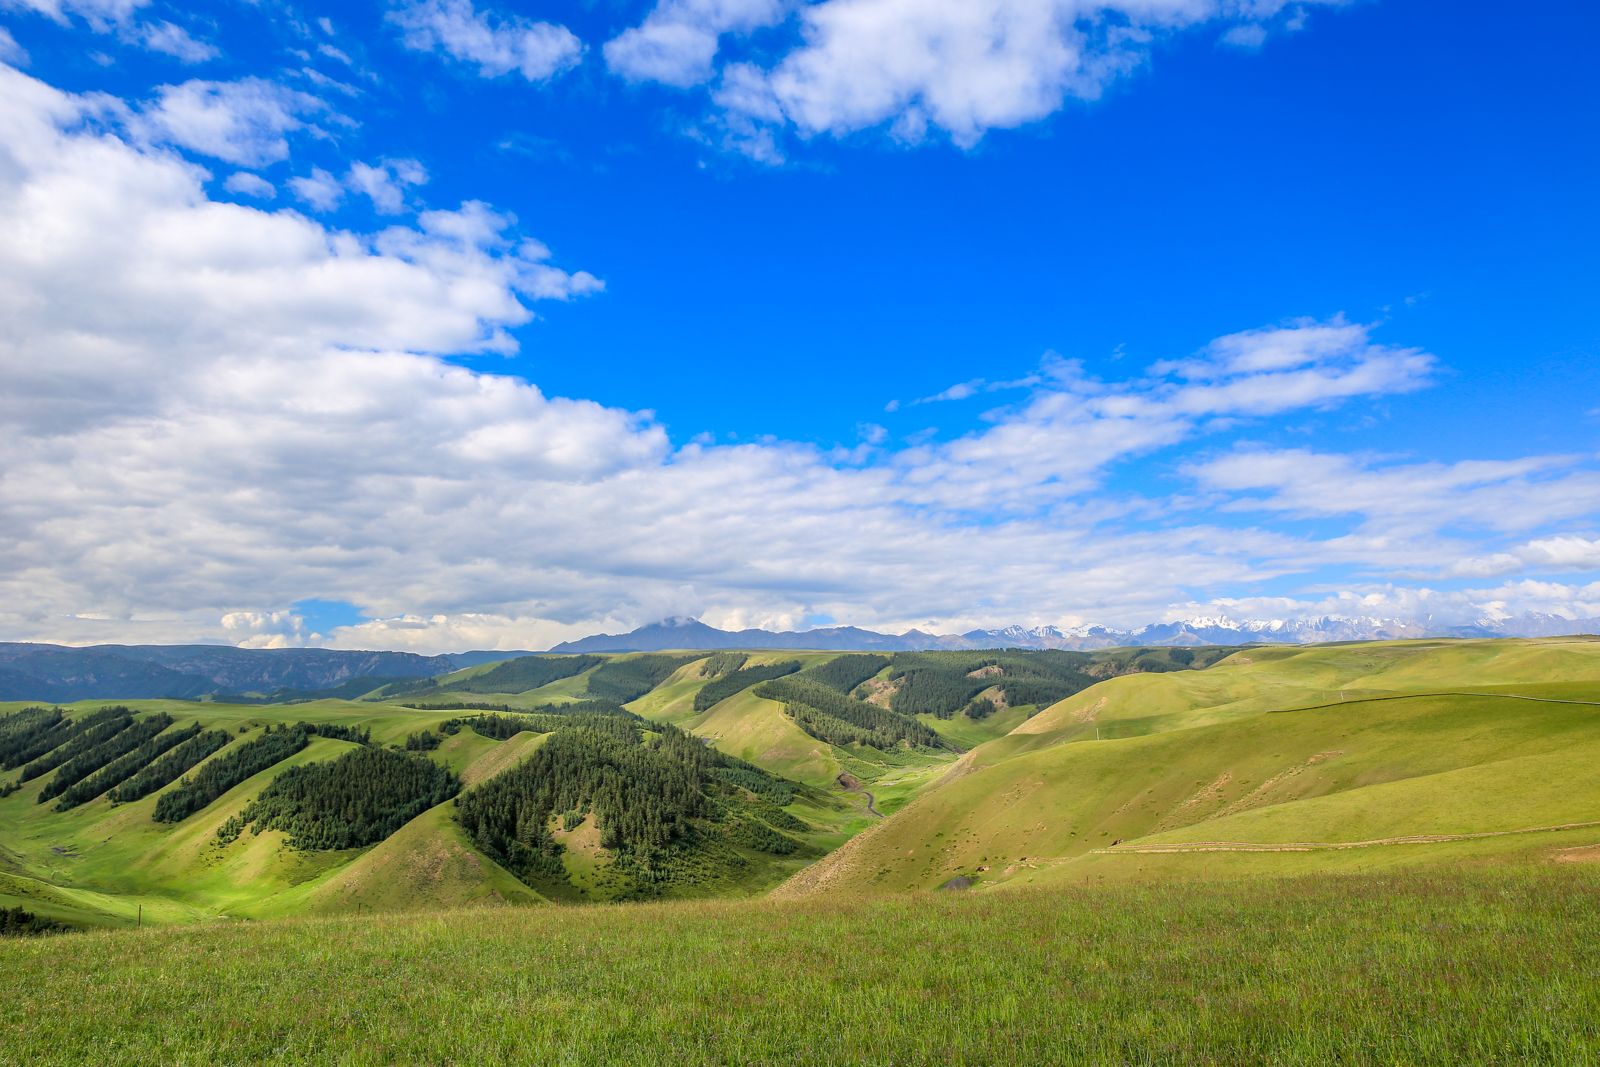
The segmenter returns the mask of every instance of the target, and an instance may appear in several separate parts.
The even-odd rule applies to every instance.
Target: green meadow
[[[166,786],[124,803],[108,793],[64,809],[39,799],[67,755],[94,767],[132,744],[84,736],[104,702],[84,702],[37,729],[50,772],[0,774],[0,905],[84,931],[0,941],[0,1043],[6,1062],[531,1062],[1216,1063],[1581,1063],[1600,1055],[1600,640],[1442,641],[1172,653],[998,654],[675,653],[510,661],[343,699],[244,705],[183,701],[128,701],[131,724],[159,714],[226,734],[227,744]],[[159,822],[161,798],[221,773],[253,745],[293,737],[301,747]],[[429,760],[451,795],[414,804],[391,779],[340,780],[338,768],[414,768]],[[364,829],[343,848],[307,846],[341,828],[346,817]],[[0,735],[30,728],[31,715],[0,720]]]
[[[462,910],[90,933],[14,942],[0,950],[0,1043],[9,1062],[194,1064],[272,1062],[375,1064],[473,1062],[561,1064],[716,1063],[1579,1064],[1600,1058],[1600,883],[1589,866],[1527,870],[1039,890],[785,903],[762,901]]]

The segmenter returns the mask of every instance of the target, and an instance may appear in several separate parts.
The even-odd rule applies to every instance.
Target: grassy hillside
[[[894,1063],[1428,1064],[1591,1063],[1600,1052],[1600,918],[1596,867],[1572,865],[1535,872],[1278,881],[1274,883],[1026,891],[825,903],[723,902],[352,917],[59,936],[11,943],[0,954],[0,1045],[15,1062],[327,1062],[356,1063],[532,1062],[553,1064]]]
[[[981,887],[1183,875],[1185,862],[1206,876],[1364,868],[1546,852],[1599,836],[1600,832],[1600,644],[1591,638],[1540,641],[1420,642],[1241,651],[1207,671],[1121,676],[1068,698],[964,756],[940,783],[781,888],[785,895],[936,888],[958,877]]]
[[[151,814],[177,781],[128,804],[101,795],[64,812],[36,802],[60,769],[36,776],[0,798],[0,904],[84,926],[174,922],[638,895],[754,895],[778,885],[785,896],[932,889],[961,878],[977,888],[1396,869],[1417,864],[1508,863],[1592,844],[1600,814],[1599,731],[1600,642],[1564,639],[1225,650],[1147,650],[1031,657],[1014,653],[871,656],[789,651],[522,659],[470,668],[395,696],[246,706],[178,701],[129,701],[135,724],[168,714],[171,731],[222,731],[230,740],[191,776],[274,728],[302,722],[325,732],[286,760],[252,774],[177,823],[156,823]],[[673,859],[630,860],[594,805],[612,803],[599,793],[577,793],[577,810],[547,812],[538,845],[549,858],[516,874],[457,822],[457,800],[426,809],[387,838],[345,849],[292,848],[285,832],[236,826],[256,798],[291,767],[327,763],[361,743],[400,749],[449,769],[468,793],[520,771],[570,715],[594,714],[593,685],[630,700],[635,744],[653,750],[675,727],[789,785],[777,806],[743,784],[693,771],[702,797],[668,818]],[[109,781],[162,745],[107,747]],[[92,701],[46,731],[49,745],[102,706]],[[1073,692],[1043,709],[1018,701],[1064,686]],[[824,739],[854,717],[867,725],[842,744]],[[930,743],[894,739],[895,724],[912,723]],[[483,714],[503,725],[486,733],[469,724]],[[279,826],[321,817],[285,813]],[[23,772],[0,772],[4,791]],[[528,683],[521,693],[482,691]]]

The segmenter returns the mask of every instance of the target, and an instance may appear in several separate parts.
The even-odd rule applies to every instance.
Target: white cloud
[[[253,197],[260,199],[273,199],[276,195],[276,188],[269,181],[254,173],[241,171],[229,176],[224,183],[224,187],[235,194]]]
[[[898,140],[916,142],[938,128],[960,146],[972,146],[990,129],[1017,127],[1055,113],[1068,99],[1091,100],[1147,62],[1153,44],[1164,36],[1207,25],[1221,25],[1231,44],[1247,44],[1265,36],[1267,25],[1298,21],[1306,5],[1277,0],[825,0],[798,6],[800,43],[769,65],[743,60],[725,64],[716,97],[730,145],[760,155],[776,152],[771,130],[788,126],[804,136],[845,134],[883,126]],[[664,0],[641,25],[618,38],[606,52],[614,67],[631,76],[687,85],[705,81],[713,61],[720,29],[715,21],[681,17],[680,12],[696,6]]]
[[[470,0],[423,0],[406,4],[390,14],[390,19],[403,30],[403,41],[407,48],[422,52],[441,52],[462,62],[476,65],[482,77],[497,77],[517,72],[530,82],[544,81],[577,65],[583,53],[583,44],[565,27],[547,22],[537,22],[513,16],[501,17],[476,10]]]
[[[1424,496],[1444,519],[1321,538],[1247,527],[1200,504],[1103,492],[1109,472],[1158,448],[1202,440],[1212,419],[1256,420],[1420,385],[1432,358],[1373,340],[1370,328],[1306,322],[1272,344],[1314,356],[1238,362],[1232,342],[1201,351],[1212,368],[1101,382],[1069,363],[1051,362],[1023,400],[974,434],[895,449],[875,427],[861,430],[871,450],[845,460],[807,444],[673,445],[651,415],[547,395],[522,379],[470,370],[441,356],[513,350],[535,302],[596,292],[598,279],[560,267],[505,214],[473,201],[368,235],[333,230],[299,213],[209,201],[202,168],[82,120],[104,107],[3,68],[0,75],[0,374],[0,636],[76,640],[306,640],[287,607],[309,596],[349,601],[373,621],[327,635],[333,642],[435,650],[473,645],[535,647],[593,629],[619,629],[669,613],[764,621],[824,616],[896,630],[937,619],[942,629],[1083,617],[1111,623],[1141,623],[1195,597],[1288,580],[1352,558],[1377,575],[1441,556],[1491,556],[1505,547],[1494,535],[1455,545],[1440,530],[1459,491],[1503,490],[1484,504],[1559,520],[1585,498],[1577,460],[1537,459],[1475,471],[1417,469],[1383,483],[1392,464],[1325,465],[1324,488],[1380,503],[1399,491]],[[1221,508],[1244,494],[1269,514],[1316,503],[1290,463],[1223,466],[1224,457],[1195,475]],[[1556,531],[1517,525],[1519,543],[1579,567],[1588,549],[1561,539],[1587,522]],[[1539,604],[1539,589],[1521,586],[1496,602]],[[1551,587],[1550,606],[1582,602]]]
[[[309,175],[292,177],[288,183],[291,189],[297,197],[319,212],[332,211],[338,206],[344,195],[344,185],[331,173],[320,167],[314,167]]]
[[[376,165],[358,161],[352,164],[346,178],[348,188],[369,198],[377,211],[384,214],[399,214],[405,207],[405,188],[422,185],[429,179],[425,168],[414,159],[385,160]]]
[[[186,29],[165,19],[142,21],[134,17],[148,5],[148,0],[0,0],[0,8],[9,7],[32,11],[63,25],[71,25],[73,17],[81,19],[92,31],[103,34],[115,34],[124,43],[141,47],[173,57],[184,63],[197,63],[216,58],[221,53],[213,44],[196,38]]]
[[[1248,23],[1231,27],[1223,33],[1220,39],[1222,43],[1234,47],[1249,50],[1259,49],[1265,44],[1268,34],[1267,28],[1258,24]]]
[[[780,21],[786,14],[787,4],[778,0],[660,0],[641,25],[628,29],[606,44],[603,51],[610,70],[634,81],[653,81],[684,88],[709,81],[715,72],[713,64],[722,34],[745,31]]]
[[[326,109],[317,98],[256,77],[227,82],[195,80],[159,88],[157,99],[144,110],[139,130],[146,136],[241,166],[259,166],[289,157],[287,134],[306,128],[306,118]]]
[[[172,56],[186,63],[197,63],[216,58],[221,53],[214,45],[196,38],[183,28],[165,20],[146,24],[139,28],[138,37],[147,48]]]
[[[14,66],[25,66],[29,61],[28,53],[16,41],[10,32],[5,27],[0,27],[0,61]]]
[[[1489,556],[1471,557],[1457,560],[1444,570],[1450,576],[1482,577],[1504,575],[1525,571],[1549,572],[1558,571],[1600,571],[1600,540],[1573,534],[1564,534],[1530,541]]]
[[[321,643],[322,635],[309,632],[302,617],[290,611],[232,611],[222,615],[220,621],[222,632],[228,641],[241,647],[252,648],[273,648],[300,647],[313,643]]]
[[[1244,450],[1193,466],[1190,471],[1205,487],[1231,494],[1247,494],[1231,506],[1237,509],[1276,512],[1303,517],[1359,516],[1370,531],[1394,536],[1453,528],[1516,532],[1593,516],[1600,500],[1600,473],[1572,456],[1538,456],[1507,460],[1442,463],[1371,463],[1352,456],[1299,450]]]
[[[1526,580],[1476,588],[1450,589],[1373,584],[1316,597],[1259,597],[1223,598],[1174,606],[1166,615],[1168,620],[1213,616],[1242,620],[1260,619],[1313,620],[1331,616],[1356,619],[1392,620],[1415,627],[1414,637],[1434,629],[1514,621],[1522,624],[1510,628],[1531,635],[1573,633],[1575,628],[1560,623],[1600,620],[1600,582],[1579,585]]]
[[[89,22],[92,27],[103,32],[107,29],[125,22],[137,11],[147,5],[148,0],[6,0],[7,5],[35,12],[63,24],[69,22],[69,16],[78,16]]]

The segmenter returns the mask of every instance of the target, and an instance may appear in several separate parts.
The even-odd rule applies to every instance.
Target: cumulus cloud
[[[386,214],[398,214],[404,209],[406,189],[424,184],[428,178],[425,168],[415,159],[385,160],[375,165],[358,161],[352,164],[346,178],[348,187],[368,198],[379,213]]]
[[[633,81],[654,81],[681,88],[708,82],[714,75],[714,61],[722,34],[748,30],[772,24],[785,17],[789,5],[779,0],[661,0],[639,26],[628,29],[604,45],[604,53],[609,69]]]
[[[1535,456],[1509,460],[1409,463],[1367,461],[1355,456],[1308,451],[1247,449],[1192,466],[1189,471],[1206,487],[1235,495],[1233,509],[1278,512],[1304,517],[1360,516],[1369,532],[1400,536],[1417,531],[1471,529],[1516,532],[1593,516],[1600,497],[1600,473],[1576,456]],[[1551,541],[1551,559],[1557,549]]]
[[[476,66],[482,77],[493,78],[516,72],[530,82],[545,81],[577,65],[584,51],[581,41],[564,26],[512,16],[500,16],[476,10],[470,0],[423,0],[402,6],[391,13],[390,20],[402,30],[403,44],[416,52],[439,52],[456,60]]]
[[[216,58],[221,53],[214,45],[196,38],[181,26],[162,20],[144,25],[138,29],[138,38],[149,49],[169,55],[186,63],[197,63]]]
[[[254,173],[242,171],[230,175],[224,182],[225,189],[236,194],[262,199],[272,199],[276,197],[276,188],[269,181]]]
[[[310,174],[290,178],[288,184],[298,198],[320,213],[334,210],[344,197],[344,184],[330,172],[320,167],[314,167]]]
[[[307,118],[326,109],[317,98],[263,79],[251,77],[229,82],[195,80],[159,88],[156,99],[143,110],[137,129],[150,139],[169,143],[240,166],[260,166],[288,158],[289,152],[288,134],[308,127]]]
[[[69,16],[76,16],[84,19],[97,29],[103,30],[125,22],[139,10],[147,5],[148,0],[7,0],[8,5],[35,12],[63,24],[69,22]]]
[[[1097,100],[1110,84],[1146,64],[1153,44],[1164,36],[1207,25],[1221,25],[1230,43],[1259,45],[1273,21],[1298,21],[1306,5],[1280,0],[824,0],[799,7],[799,43],[770,65],[744,60],[725,64],[715,96],[732,145],[758,154],[773,151],[772,128],[791,128],[804,136],[837,135],[884,126],[902,141],[921,141],[929,130],[939,130],[960,146],[972,146],[989,130],[1015,127],[1050,116],[1069,99]],[[695,5],[664,0],[640,26],[614,41],[622,72],[684,86],[705,80],[715,54],[718,33],[736,27],[682,16]]]
[[[351,603],[370,621],[322,635],[327,641],[435,651],[466,646],[533,648],[594,629],[617,630],[667,614],[699,614],[716,620],[833,618],[897,629],[1064,621],[1143,622],[1195,597],[1304,576],[1341,559],[1377,571],[1439,559],[1442,544],[1460,558],[1515,549],[1582,566],[1588,548],[1570,542],[1589,464],[1556,456],[1460,470],[1353,460],[1329,466],[1315,452],[1275,465],[1267,452],[1220,456],[1188,474],[1213,505],[1102,492],[1118,466],[1176,444],[1201,442],[1214,419],[1258,420],[1416,387],[1427,380],[1433,358],[1337,321],[1275,328],[1308,333],[1223,341],[1132,379],[1100,381],[1073,364],[1052,360],[1021,399],[974,433],[895,449],[877,426],[861,429],[868,450],[847,459],[806,443],[676,444],[650,415],[552,395],[519,378],[470,370],[444,356],[512,351],[538,300],[570,300],[602,289],[595,276],[563,267],[508,214],[474,201],[365,234],[335,230],[302,213],[211,201],[203,168],[87,119],[105,109],[6,68],[0,72],[0,372],[0,636],[66,640],[311,641],[288,607],[312,595]],[[1448,524],[1455,492],[1507,492],[1484,503],[1541,517],[1463,546],[1416,517],[1398,537],[1381,508],[1397,492],[1429,494]],[[1225,508],[1241,499],[1267,516],[1319,506],[1294,473],[1308,465],[1359,503],[1314,513],[1356,527],[1334,538],[1240,524]],[[1510,607],[1539,602],[1530,586],[1497,599]],[[1552,586],[1550,604],[1582,603]]]
[[[14,66],[23,66],[28,63],[29,57],[25,49],[20,46],[10,32],[5,27],[0,27],[0,61]]]

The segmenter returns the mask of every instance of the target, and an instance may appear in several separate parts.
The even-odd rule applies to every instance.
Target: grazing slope
[[[1379,867],[1549,849],[1600,839],[1600,642],[1589,638],[1504,642],[1424,642],[1243,651],[1207,671],[1120,677],[1057,703],[1002,738],[971,751],[939,782],[894,816],[802,873],[779,891],[786,895],[936,888],[957,879],[976,886]]]
[[[83,926],[201,919],[648,896],[742,895],[880,892],[954,885],[997,886],[1376,869],[1583,853],[1600,839],[1600,750],[1600,642],[1554,639],[1256,649],[870,655],[788,651],[528,658],[472,667],[389,696],[251,705],[162,701],[0,710],[0,905]],[[508,812],[486,836],[461,824],[464,798],[493,797]],[[616,746],[551,741],[584,722],[611,736]],[[514,693],[479,692],[488,687],[534,685]]]
[[[926,896],[865,902],[721,902],[354,917],[18,940],[0,952],[0,1045],[16,1063],[256,1063],[847,1064],[1343,1064],[1592,1063],[1600,1058],[1600,950],[1600,869],[1574,866],[1513,874],[1294,880],[1275,883]]]

